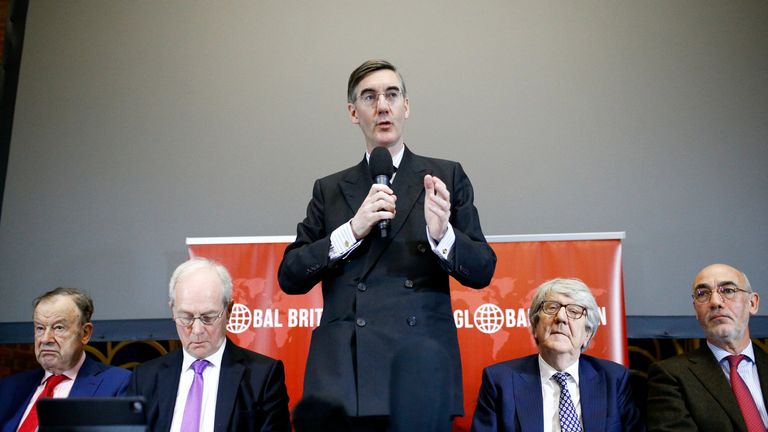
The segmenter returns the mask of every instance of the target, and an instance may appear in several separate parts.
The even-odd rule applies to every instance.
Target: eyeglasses
[[[554,301],[544,301],[541,306],[540,310],[549,315],[557,315],[561,308],[565,308],[566,314],[570,319],[578,319],[585,315],[587,311],[586,307],[576,304],[562,304],[558,302]]]
[[[738,292],[752,293],[751,292],[731,285],[725,285],[716,287],[716,290],[723,300],[733,300]],[[695,288],[692,296],[695,302],[702,304],[710,302],[713,290],[709,288]]]
[[[383,95],[387,104],[391,106],[399,103],[403,97],[402,91],[396,87],[392,89],[387,89],[385,92],[381,93],[370,90],[363,91],[357,100],[361,102],[364,106],[373,107],[378,103],[379,97]]]
[[[224,314],[224,310],[223,310],[217,314],[210,314],[194,316],[174,316],[173,318],[176,323],[180,326],[185,327],[189,327],[193,326],[195,320],[199,320],[203,325],[208,326],[212,325],[218,321],[222,316]]]

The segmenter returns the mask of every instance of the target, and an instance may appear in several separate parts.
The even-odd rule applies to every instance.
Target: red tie
[[[29,413],[19,428],[17,432],[35,432],[38,426],[37,403],[41,398],[48,398],[53,397],[54,388],[63,381],[70,379],[63,375],[52,375],[47,379],[43,390],[35,401]]]
[[[732,355],[727,357],[730,367],[730,379],[732,390],[735,396],[743,416],[749,432],[765,432],[766,430],[755,402],[747,386],[738,372],[738,364],[746,357],[743,355]]]

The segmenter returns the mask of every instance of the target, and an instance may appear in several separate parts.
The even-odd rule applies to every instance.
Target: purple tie
[[[195,374],[192,384],[189,390],[185,406],[181,428],[181,432],[198,432],[200,427],[200,422],[203,388],[204,383],[202,374],[204,370],[210,363],[206,360],[202,359],[198,359],[191,364]]]

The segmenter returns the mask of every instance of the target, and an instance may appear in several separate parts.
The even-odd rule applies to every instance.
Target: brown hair
[[[94,308],[92,299],[86,294],[75,288],[68,288],[58,287],[39,296],[33,300],[33,311],[43,301],[50,299],[56,296],[69,296],[73,301],[80,312],[80,320],[82,325],[92,321],[91,320]]]
[[[356,99],[355,90],[357,86],[365,77],[374,72],[381,70],[390,70],[396,73],[400,79],[403,96],[406,96],[406,89],[403,77],[391,63],[385,60],[368,60],[356,68],[351,74],[348,81],[348,85],[347,94],[349,103],[353,103]]]

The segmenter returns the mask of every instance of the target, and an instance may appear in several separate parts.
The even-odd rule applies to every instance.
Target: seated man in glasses
[[[620,364],[582,354],[587,349],[600,321],[598,306],[589,288],[581,281],[574,279],[554,279],[540,285],[535,292],[529,312],[531,328],[539,353],[533,355],[496,364],[485,368],[472,426],[474,432],[521,431],[632,431],[645,430],[638,409],[634,402],[629,384],[629,371]]]
[[[692,288],[693,305],[697,319],[706,336],[707,342],[696,350],[651,365],[649,372],[647,407],[648,429],[654,431],[765,431],[768,420],[765,403],[768,396],[768,357],[764,351],[751,343],[748,324],[750,316],[758,313],[759,295],[753,291],[745,274],[736,268],[722,264],[713,264],[702,269],[695,278]]]
[[[226,329],[232,305],[232,282],[228,271],[219,263],[202,258],[194,258],[180,265],[172,275],[169,286],[169,304],[183,348],[135,367],[128,393],[142,396],[146,399],[149,431],[240,431],[291,431],[283,362],[239,347],[225,337]]]

